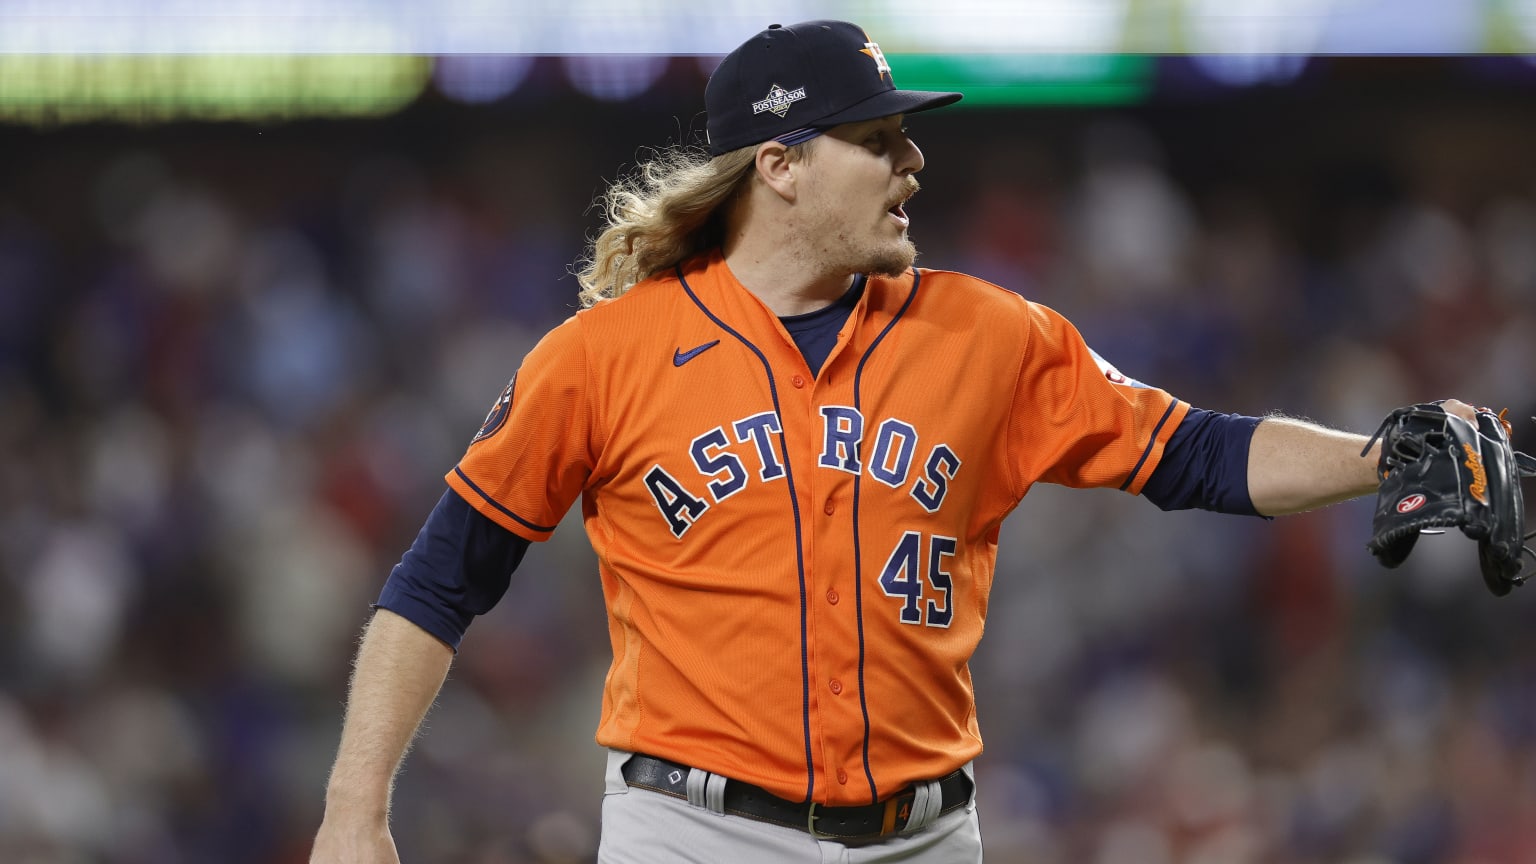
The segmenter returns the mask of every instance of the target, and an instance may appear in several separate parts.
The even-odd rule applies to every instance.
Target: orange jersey
[[[898,278],[871,278],[819,374],[814,377],[793,340],[770,310],[736,281],[716,251],[571,317],[534,347],[448,482],[480,512],[528,540],[545,540],[579,494],[587,533],[599,560],[613,652],[596,739],[600,745],[663,757],[764,787],[784,798],[850,806],[883,799],[912,782],[944,776],[982,750],[968,663],[983,631],[1000,525],[1036,481],[1139,492],[1188,407],[1161,390],[1138,386],[1101,365],[1069,322],[1053,311],[979,279],[921,268]]]

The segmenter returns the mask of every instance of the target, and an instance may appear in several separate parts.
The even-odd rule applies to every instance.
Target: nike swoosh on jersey
[[[718,339],[704,344],[685,352],[680,349],[676,349],[674,354],[673,361],[675,367],[680,367],[705,351],[720,343]]]

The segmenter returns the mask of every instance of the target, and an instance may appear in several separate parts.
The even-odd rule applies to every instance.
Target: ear
[[[780,142],[771,140],[758,146],[755,156],[755,167],[758,177],[770,189],[787,202],[794,202],[796,195],[796,180],[799,167],[798,160],[791,159],[788,146]]]

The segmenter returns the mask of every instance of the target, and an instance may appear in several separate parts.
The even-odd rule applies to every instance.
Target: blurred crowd
[[[566,271],[597,222],[591,197],[624,166],[697,127],[696,88],[621,106],[538,99],[476,110],[428,102],[385,121],[0,130],[0,576],[0,860],[22,864],[287,864],[306,860],[338,734],[350,655],[381,584],[415,534],[484,413],[539,335],[575,310],[576,282]],[[1403,569],[1386,572],[1365,551],[1371,501],[1273,521],[1167,512],[1120,493],[1037,488],[1005,525],[987,635],[973,664],[986,751],[977,766],[987,860],[1033,864],[1507,864],[1536,861],[1536,670],[1531,588],[1497,601],[1483,589],[1468,540],[1427,537]],[[922,266],[971,272],[1062,310],[1120,370],[1205,408],[1254,414],[1278,411],[1367,434],[1396,405],[1452,395],[1512,412],[1519,447],[1536,445],[1536,167],[1530,91],[1397,79],[1390,60],[1349,86],[1275,88],[1109,109],[955,109],[912,120],[929,162],[911,212]],[[521,566],[502,605],[475,623],[397,788],[395,834],[406,861],[481,864],[584,862],[595,852],[602,756],[591,739],[609,650],[594,559],[571,518]]]

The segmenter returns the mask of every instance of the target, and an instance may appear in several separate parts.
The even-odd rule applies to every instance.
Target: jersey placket
[[[808,394],[803,415],[812,433],[801,459],[809,469],[803,512],[808,513],[805,556],[806,563],[809,671],[812,695],[813,728],[820,739],[816,744],[818,780],[829,784],[825,796],[838,803],[861,803],[872,799],[874,788],[864,758],[866,727],[861,679],[862,644],[860,592],[856,574],[855,495],[862,467],[862,423],[853,409],[852,374],[844,360],[850,355],[847,335],[841,335],[818,377],[796,391]]]

